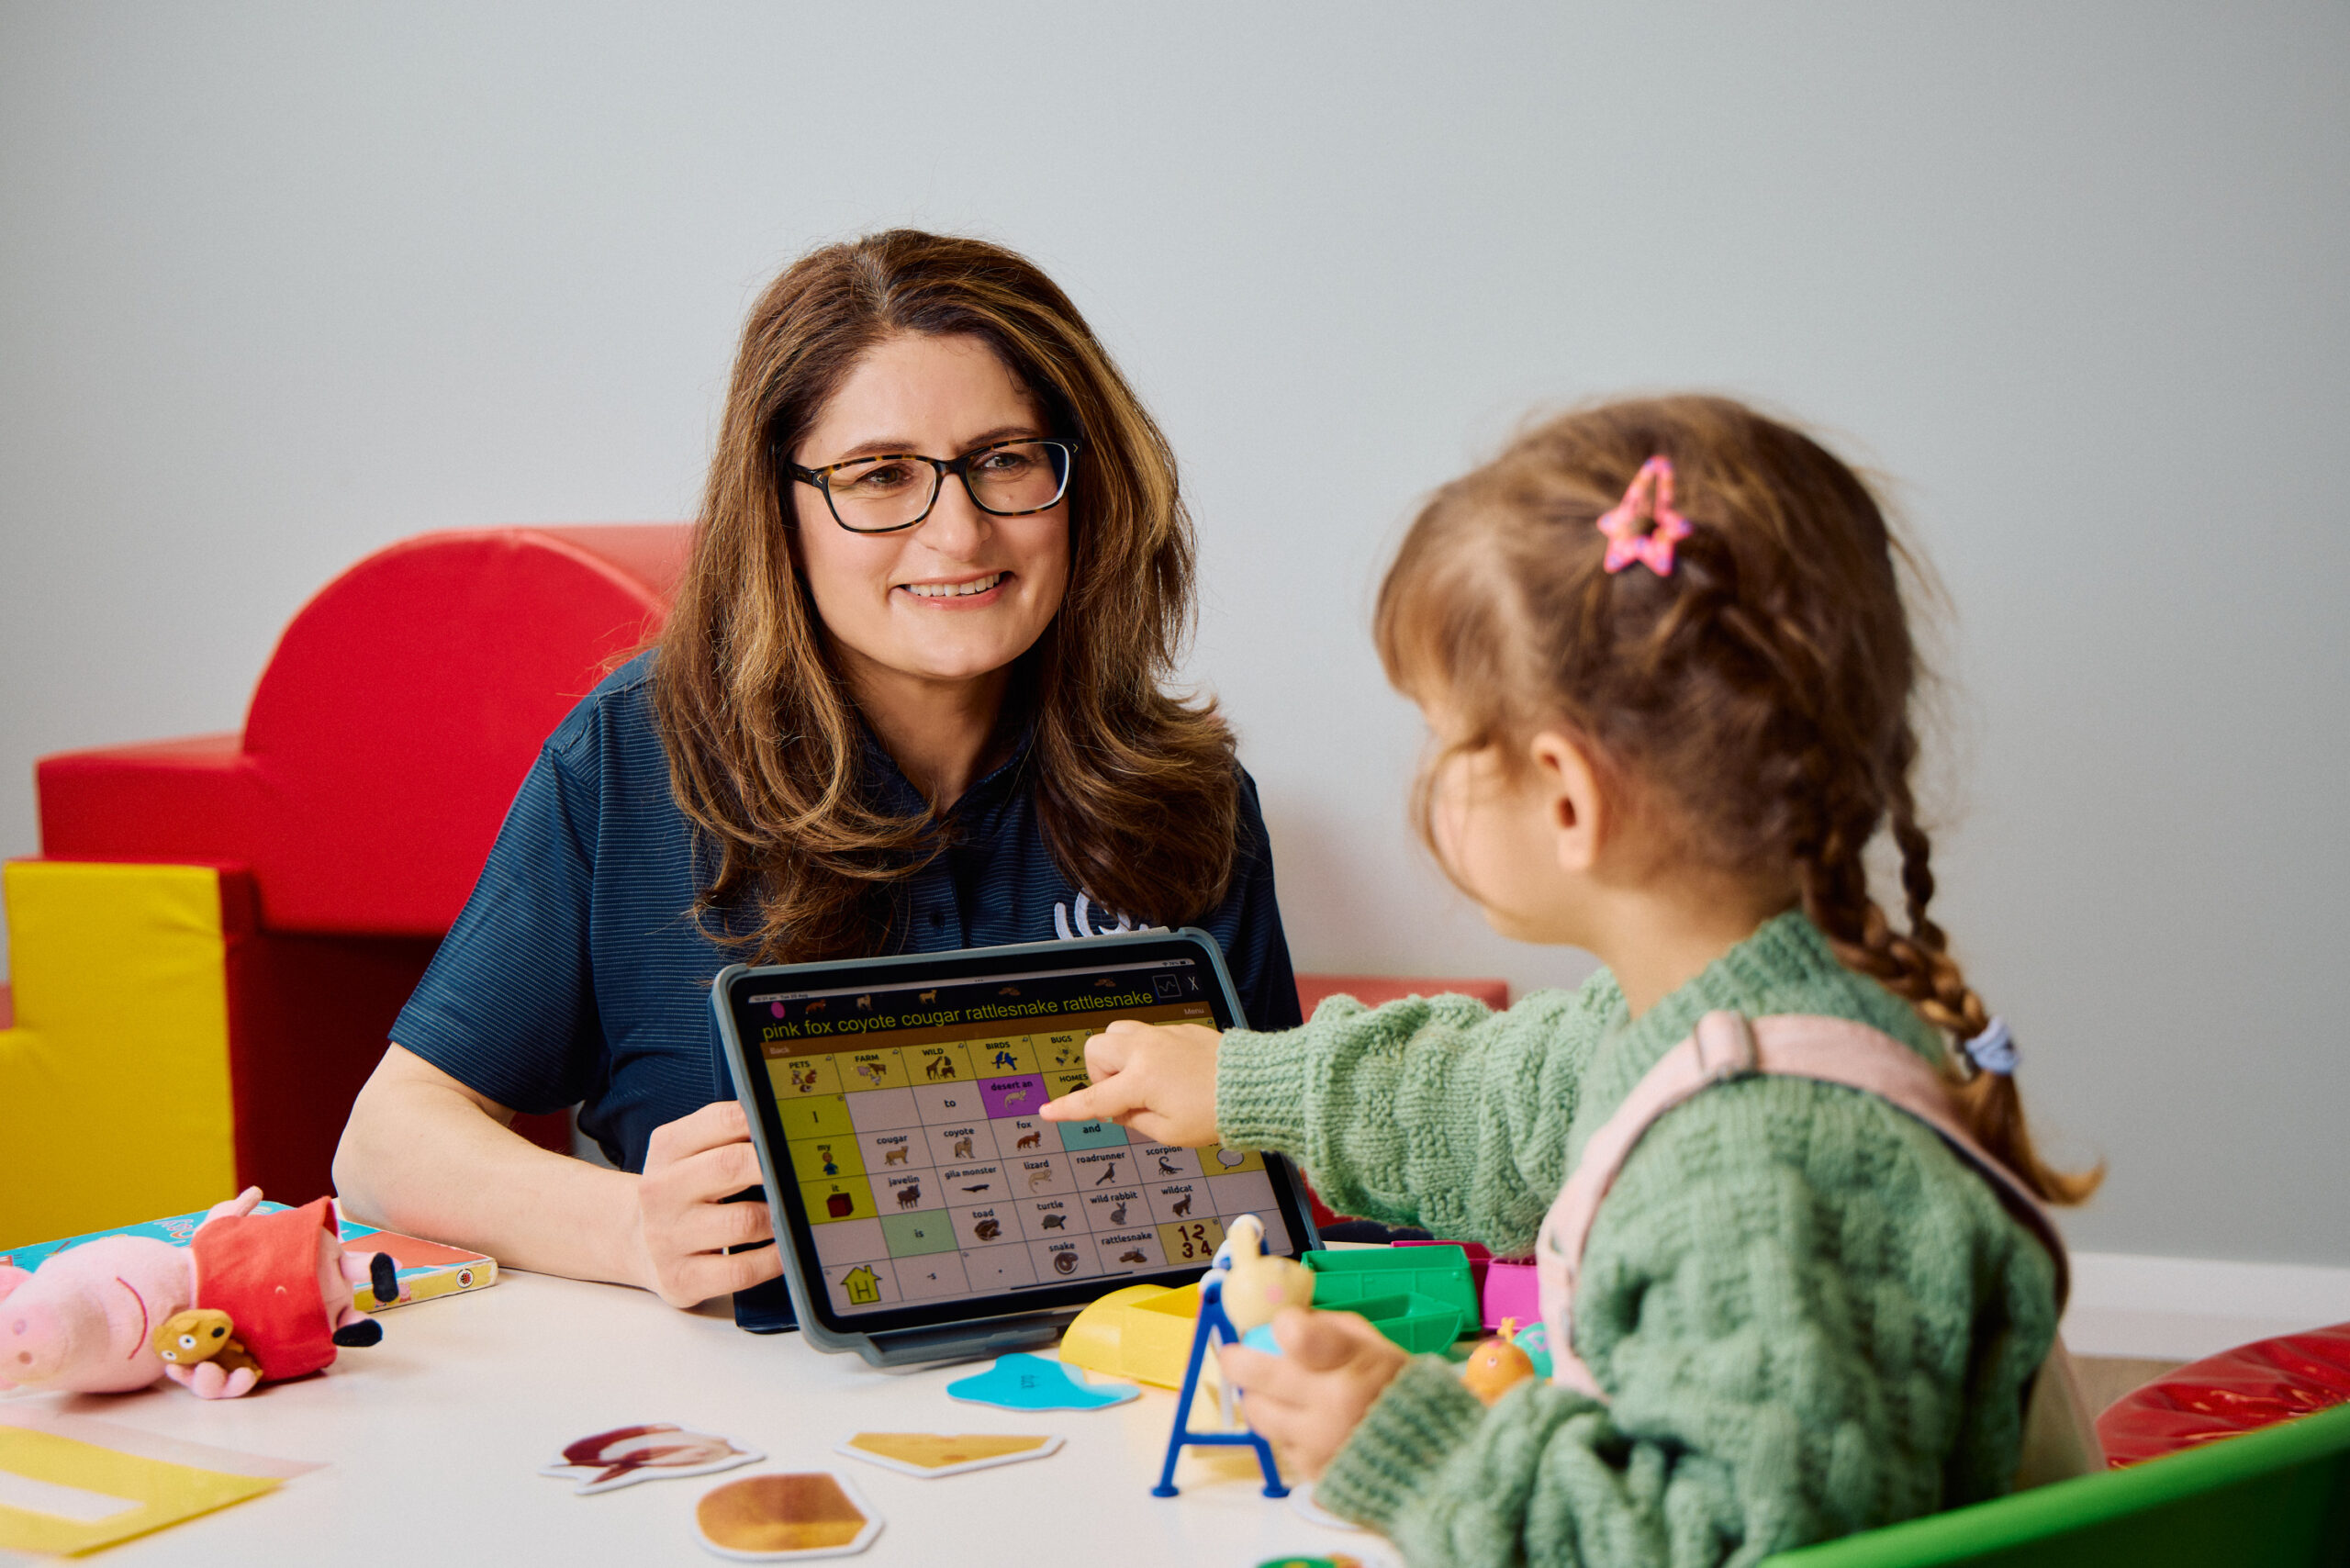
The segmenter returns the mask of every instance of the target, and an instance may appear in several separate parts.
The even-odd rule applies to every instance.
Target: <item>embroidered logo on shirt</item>
[[[1080,890],[1075,898],[1073,918],[1070,906],[1057,902],[1054,909],[1056,932],[1058,939],[1066,941],[1085,937],[1129,933],[1159,931],[1166,928],[1136,923],[1131,916],[1091,905],[1087,895]]]

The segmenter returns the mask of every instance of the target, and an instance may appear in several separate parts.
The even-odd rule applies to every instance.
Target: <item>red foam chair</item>
[[[257,686],[242,732],[51,756],[37,765],[43,855],[51,860],[155,862],[220,867],[237,1178],[294,1201],[330,1189],[330,1159],[353,1097],[381,1056],[391,1024],[467,896],[510,801],[545,736],[609,669],[659,629],[686,560],[689,529],[675,524],[443,532],[405,541],[363,561],[324,588],[289,623]],[[517,1124],[548,1147],[567,1147],[564,1117]]]

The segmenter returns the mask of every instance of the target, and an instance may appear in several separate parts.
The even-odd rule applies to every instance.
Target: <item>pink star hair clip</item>
[[[1669,458],[1656,454],[1646,461],[1628,487],[1621,501],[1597,520],[1596,526],[1609,540],[1603,568],[1612,576],[1639,561],[1660,577],[1672,574],[1675,542],[1689,536],[1692,531],[1688,519],[1673,510],[1673,471]]]

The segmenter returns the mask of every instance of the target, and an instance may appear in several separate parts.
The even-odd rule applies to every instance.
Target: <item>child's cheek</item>
[[[1430,831],[1440,860],[1460,875],[1470,870],[1465,860],[1470,834],[1471,795],[1464,774],[1469,765],[1466,757],[1454,757],[1441,770],[1430,804]]]

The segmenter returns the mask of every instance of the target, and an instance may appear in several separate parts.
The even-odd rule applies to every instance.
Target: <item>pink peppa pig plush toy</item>
[[[331,1364],[339,1346],[369,1346],[381,1340],[381,1327],[353,1307],[355,1283],[366,1282],[384,1303],[397,1297],[397,1271],[389,1254],[347,1252],[341,1247],[330,1199],[321,1198],[297,1209],[256,1215],[261,1191],[252,1188],[212,1209],[186,1249],[148,1238],[111,1236],[51,1255],[34,1272],[0,1265],[0,1387],[113,1393],[138,1390],[166,1375],[206,1399],[241,1396],[258,1383],[300,1377]],[[193,1307],[226,1313],[252,1365],[166,1364],[151,1341],[165,1321]]]

